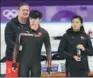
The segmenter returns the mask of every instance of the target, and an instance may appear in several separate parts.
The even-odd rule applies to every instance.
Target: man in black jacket
[[[19,77],[29,77],[29,73],[31,70],[31,76],[34,77],[40,77],[41,73],[41,49],[44,42],[45,45],[47,58],[48,68],[48,72],[51,68],[51,48],[49,35],[47,31],[41,27],[40,28],[40,23],[42,16],[41,12],[40,12],[36,10],[32,10],[30,13],[29,17],[30,25],[29,24],[28,28],[25,29],[23,33],[20,33],[17,39],[17,41],[14,49],[13,56],[13,65],[12,63],[13,69],[16,69],[17,67],[16,61],[18,53],[19,54],[20,54],[20,60],[19,73]],[[20,53],[19,50],[23,51]]]
[[[88,35],[86,34],[82,25],[83,23],[83,19],[79,16],[74,16],[72,19],[72,27],[69,29],[67,31],[63,36],[62,38],[58,49],[59,55],[62,59],[66,59],[66,68],[69,73],[70,71],[70,76],[73,77],[83,77],[87,76],[87,74],[89,71],[88,61],[88,57],[87,57],[88,55],[91,56],[93,55],[93,51],[92,44]],[[77,53],[78,51],[79,53]],[[77,55],[79,54],[79,56]]]
[[[5,28],[5,35],[6,49],[6,56],[0,61],[2,62],[7,61],[5,60],[12,61],[12,59],[13,51],[16,40],[16,38],[18,34],[19,33],[23,31],[23,28],[28,27],[26,26],[28,23],[27,19],[28,21],[29,11],[29,5],[26,3],[21,3],[18,8],[18,16],[17,17],[10,20],[7,24]]]

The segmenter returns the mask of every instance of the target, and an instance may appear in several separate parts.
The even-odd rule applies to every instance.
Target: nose
[[[34,18],[33,20],[32,18],[31,23],[34,24],[35,22]]]
[[[75,26],[78,24],[74,23],[74,27]]]
[[[25,9],[24,11],[25,13],[29,13],[29,10]]]

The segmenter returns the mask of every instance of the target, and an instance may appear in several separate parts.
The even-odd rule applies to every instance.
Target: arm
[[[15,46],[13,52],[13,60],[12,58],[13,63],[16,63],[16,59],[19,51],[20,41],[21,38],[20,35],[19,35],[16,40]]]
[[[12,66],[13,70],[16,70],[17,68],[17,66],[16,59],[19,52],[19,48],[20,44],[18,40],[18,37],[17,37],[15,45],[13,52],[12,63],[13,61]]]
[[[89,37],[88,36],[87,43],[84,53],[85,52],[87,55],[92,56],[93,54],[93,49],[91,41]]]
[[[51,47],[49,35],[47,32],[45,35],[44,42],[46,50],[47,59],[48,65],[48,67],[51,67]]]
[[[11,48],[14,48],[15,42],[13,41],[13,37],[14,33],[13,35],[14,32],[12,28],[13,25],[9,22],[9,24],[8,22],[5,28],[5,41],[7,46]]]
[[[19,34],[19,35],[16,40],[16,43],[14,48],[12,61],[13,62],[12,65],[14,71],[17,67],[16,61],[18,53],[19,53],[19,49],[22,36],[22,34]]]
[[[60,57],[60,58],[65,59],[69,58],[73,58],[73,54],[67,52],[67,48],[68,46],[67,45],[68,43],[66,35],[67,34],[63,35],[63,37],[61,39],[58,49],[58,53]]]

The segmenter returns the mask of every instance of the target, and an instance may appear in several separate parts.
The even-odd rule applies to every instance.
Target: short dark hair
[[[83,22],[83,18],[81,16],[77,15],[76,15],[72,17],[71,21],[71,23],[73,19],[78,18],[82,24]]]
[[[31,10],[29,16],[31,18],[35,18],[33,19],[40,18],[41,20],[42,16],[42,13],[40,11],[36,10]]]
[[[27,2],[23,2],[19,4],[18,9],[20,9],[20,7],[25,5],[29,6],[29,4]]]

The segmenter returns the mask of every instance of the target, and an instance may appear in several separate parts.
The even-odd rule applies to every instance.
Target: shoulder
[[[45,33],[43,34],[48,34],[48,31],[45,29],[41,27],[40,28],[40,32]]]
[[[83,36],[85,41],[90,40],[90,38],[88,34],[84,33],[80,36]]]
[[[7,21],[9,22],[5,25],[9,27],[16,25],[17,21],[16,23],[16,18],[14,18],[9,21]]]
[[[82,35],[87,38],[89,38],[89,35],[85,33],[82,34]]]
[[[68,33],[64,33],[63,36],[64,38],[68,38],[70,35]]]

